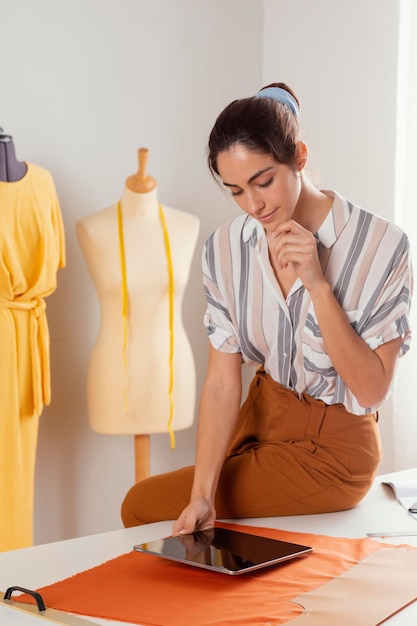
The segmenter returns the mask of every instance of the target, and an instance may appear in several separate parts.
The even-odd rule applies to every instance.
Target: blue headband
[[[297,103],[294,97],[287,91],[281,88],[277,87],[268,87],[263,89],[256,94],[255,97],[264,97],[273,99],[278,101],[284,104],[290,108],[293,114],[297,117],[299,114],[299,108]]]

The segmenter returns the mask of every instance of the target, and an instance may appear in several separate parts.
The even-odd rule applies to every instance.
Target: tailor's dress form
[[[52,177],[48,171],[36,165],[30,164],[24,178],[14,182],[0,182],[0,344],[1,348],[0,369],[0,551],[19,548],[31,545],[33,528],[33,490],[35,458],[39,417],[45,404],[50,402],[49,337],[44,298],[56,290],[56,271],[65,264],[65,249],[64,232],[58,199]]]
[[[170,378],[169,358],[170,338],[167,255],[158,210],[157,193],[139,194],[125,189],[122,198],[124,243],[129,307],[126,354],[127,368],[123,364],[124,342],[122,311],[121,262],[118,232],[117,209],[113,206],[86,217],[76,224],[78,239],[100,301],[101,319],[97,340],[92,351],[89,367],[87,387],[89,422],[94,431],[107,434],[132,434],[136,435],[167,432],[167,424],[170,414],[170,398],[168,393]],[[181,309],[199,229],[199,221],[195,216],[163,206],[172,257],[174,288],[173,414],[172,427],[174,431],[190,427],[194,421],[195,398],[195,366],[191,347],[182,322]],[[126,390],[127,405],[123,399]],[[142,212],[145,203],[148,211]]]

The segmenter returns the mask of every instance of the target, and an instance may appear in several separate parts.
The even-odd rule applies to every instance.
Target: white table
[[[170,533],[173,522],[162,522],[134,528],[125,529],[7,552],[0,553],[0,589],[4,591],[11,586],[19,586],[34,589],[50,584],[84,570],[95,566],[131,550],[134,544],[153,540]],[[385,543],[406,544],[417,546],[417,521],[398,503],[392,490],[380,483],[397,479],[417,480],[417,468],[378,476],[366,498],[354,509],[342,512],[320,515],[273,518],[261,518],[240,520],[241,524],[300,532],[304,532],[345,537],[364,537],[368,533],[405,532],[416,533],[407,536],[385,537],[381,540]],[[10,626],[40,626],[45,621],[0,605],[0,623]],[[390,626],[409,626],[417,623],[417,602],[414,602],[385,623]],[[116,626],[126,626],[126,623],[94,619],[94,623]]]

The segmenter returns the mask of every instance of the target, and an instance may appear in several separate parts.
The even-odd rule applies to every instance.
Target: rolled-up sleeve
[[[405,354],[409,349],[411,341],[410,312],[413,287],[413,275],[410,248],[408,239],[404,233],[393,251],[391,262],[387,267],[386,275],[383,284],[379,285],[378,294],[373,302],[371,298],[372,305],[369,316],[360,330],[361,335],[371,348],[375,349],[381,345],[401,336],[401,355]],[[373,261],[378,264],[378,258]],[[394,229],[391,227],[388,231]]]
[[[234,353],[241,352],[239,337],[231,316],[222,288],[224,283],[224,276],[220,273],[218,263],[219,255],[215,253],[215,248],[218,243],[215,232],[209,238],[204,246],[202,258],[203,277],[204,291],[207,304],[207,308],[203,320],[204,325],[210,341],[214,348],[223,352]]]

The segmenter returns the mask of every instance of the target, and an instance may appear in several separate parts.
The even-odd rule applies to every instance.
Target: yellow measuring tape
[[[169,236],[164,213],[161,204],[159,204],[159,217],[163,234],[164,244],[167,262],[168,278],[169,314],[169,385],[168,389],[169,403],[169,415],[167,426],[170,438],[171,448],[175,448],[175,434],[173,430],[172,425],[174,410],[173,394],[174,372],[174,280],[172,257]],[[128,326],[129,303],[124,239],[122,210],[120,200],[117,206],[120,259],[122,284],[122,309],[123,331],[123,342],[122,347],[124,374],[123,396],[126,415],[128,414],[129,410],[128,400],[126,387],[127,375],[127,362]]]
[[[169,418],[167,424],[172,449],[175,448],[175,435],[172,426],[174,408],[173,395],[174,371],[173,363],[174,351],[174,282],[173,267],[171,249],[165,217],[161,203],[159,206],[159,215],[162,228],[166,255],[167,262],[168,278],[169,310],[169,386],[168,391],[170,407]]]
[[[118,217],[119,249],[120,253],[121,276],[122,280],[121,284],[122,292],[122,313],[123,333],[122,354],[124,373],[124,381],[122,391],[125,410],[125,414],[128,415],[129,408],[126,385],[127,379],[127,354],[128,321],[129,303],[128,299],[127,278],[125,252],[123,226],[123,219],[120,200],[117,205]]]

